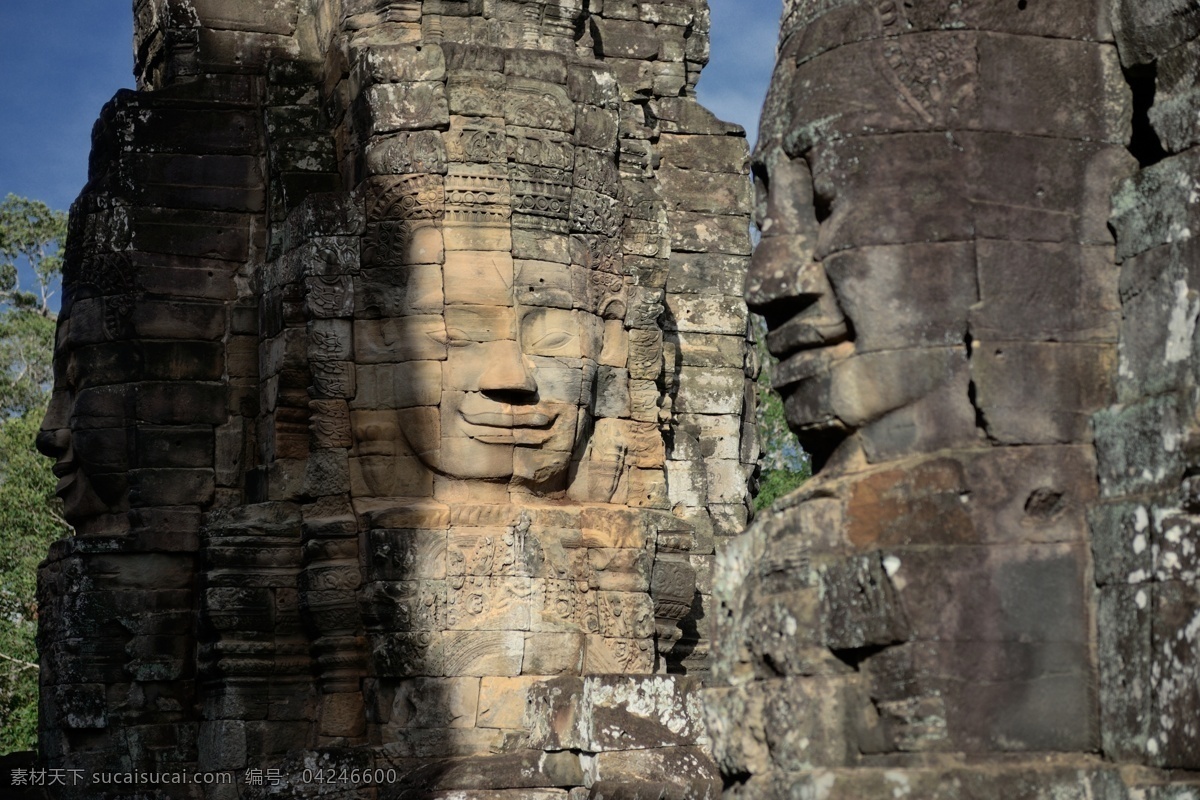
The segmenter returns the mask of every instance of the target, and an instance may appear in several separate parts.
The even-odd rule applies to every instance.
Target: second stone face
[[[719,762],[738,792],[890,796],[876,768],[903,794],[922,784],[934,753],[968,754],[976,783],[947,782],[946,796],[1001,796],[1048,752],[1084,768],[1104,743],[1107,710],[1094,632],[1100,623],[1114,626],[1102,639],[1121,661],[1179,606],[1152,622],[1118,608],[1120,592],[1098,588],[1093,571],[1128,531],[1129,503],[1097,516],[1105,481],[1149,490],[1175,463],[1143,438],[1129,444],[1117,432],[1132,421],[1174,427],[1164,403],[1107,410],[1134,373],[1165,377],[1160,359],[1118,364],[1120,336],[1148,352],[1167,345],[1157,335],[1141,336],[1124,307],[1191,308],[1148,277],[1119,286],[1119,232],[1171,227],[1177,203],[1160,217],[1117,189],[1138,167],[1128,148],[1136,110],[1102,4],[1087,0],[1058,7],[1029,3],[786,3],[778,63],[754,158],[762,239],[753,256],[746,289],[750,307],[764,315],[787,421],[814,458],[815,477],[758,519],[717,560],[716,687],[708,691]],[[1104,522],[1104,557],[1091,541],[1096,519]],[[1141,574],[1123,550],[1124,580]],[[1145,473],[1134,466],[1134,450],[1148,457]],[[1130,714],[1121,698],[1112,716]]]

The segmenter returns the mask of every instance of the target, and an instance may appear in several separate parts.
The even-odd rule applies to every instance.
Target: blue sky
[[[85,183],[91,128],[103,104],[121,87],[132,87],[132,0],[0,0],[0,110],[0,198],[10,193],[41,200],[54,208],[66,210]],[[713,25],[712,57],[699,86],[700,100],[723,118],[744,125],[753,138],[773,59],[781,0],[710,0]]]
[[[0,197],[12,193],[44,201],[53,208],[66,210],[85,183],[91,128],[103,104],[121,87],[132,87],[132,3],[128,0],[0,0],[0,110]]]
[[[710,62],[702,74],[698,90],[699,99],[721,118],[741,124],[746,128],[752,144],[756,136],[760,112],[773,66],[782,6],[781,0],[709,0],[712,20],[712,40]]]

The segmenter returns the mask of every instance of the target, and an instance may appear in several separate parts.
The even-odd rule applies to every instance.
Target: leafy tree
[[[0,419],[22,415],[34,409],[43,408],[53,376],[52,361],[55,331],[55,320],[24,308],[8,308],[0,313]]]
[[[0,754],[36,746],[38,669],[35,642],[37,612],[35,599],[37,567],[51,542],[69,532],[54,493],[56,482],[49,462],[34,449],[34,441],[49,397],[56,315],[53,302],[61,280],[61,255],[66,229],[66,216],[38,202],[10,195],[0,205]],[[32,280],[22,281],[22,275],[32,275]]]
[[[67,217],[64,212],[53,211],[43,203],[14,195],[10,193],[0,205],[0,299],[16,309],[32,308],[43,317],[53,317],[52,300],[61,281],[62,265],[62,245],[66,237]],[[36,284],[36,292],[22,289],[18,265],[23,262],[32,270]]]
[[[56,480],[49,468],[49,462],[32,447],[45,407],[39,404],[21,415],[0,421],[0,753],[33,748],[36,744],[38,671],[35,642],[37,612],[35,599],[37,566],[46,553],[50,543],[66,534],[68,529],[60,514],[60,502],[54,495]]]
[[[56,316],[52,304],[61,280],[62,246],[66,233],[66,214],[51,210],[43,203],[10,194],[0,205],[0,417],[5,418],[25,413],[40,403],[52,379],[52,357]],[[32,273],[34,290],[27,290],[20,279],[20,265]]]

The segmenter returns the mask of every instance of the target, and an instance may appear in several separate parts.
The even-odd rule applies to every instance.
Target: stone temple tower
[[[1200,8],[1171,0],[921,0],[882,2],[790,0],[785,6],[777,65],[753,161],[762,238],[750,268],[746,299],[766,318],[790,425],[819,464],[817,476],[760,518],[720,557],[714,683],[705,703],[728,797],[962,800],[990,798],[1194,798],[1200,796],[1200,598],[1198,586],[1196,327],[1197,45]]]
[[[720,782],[704,748],[695,689],[708,669],[714,548],[746,525],[748,477],[756,459],[742,283],[749,252],[745,136],[699,107],[692,92],[708,52],[708,11],[704,0],[139,0],[134,11],[138,91],[118,93],[97,122],[88,183],[71,213],[53,400],[38,445],[54,459],[73,536],[55,545],[41,573],[42,753],[51,767],[78,771],[62,797],[221,798],[267,796],[552,798],[613,796],[611,791],[714,793]],[[234,777],[185,782],[179,776],[199,772]]]

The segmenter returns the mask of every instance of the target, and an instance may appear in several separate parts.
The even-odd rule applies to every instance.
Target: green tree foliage
[[[22,415],[36,408],[42,408],[47,395],[47,388],[52,382],[52,359],[55,331],[55,320],[25,308],[8,308],[0,312],[0,416],[5,418]]]
[[[0,416],[5,418],[23,414],[40,403],[52,378],[52,356],[56,317],[51,304],[61,282],[62,246],[65,239],[67,222],[65,213],[50,210],[45,204],[10,194],[0,205]],[[33,280],[21,281],[21,267],[31,274]]]
[[[66,214],[52,211],[42,203],[10,195],[0,205],[0,753],[32,748],[36,743],[38,670],[35,640],[37,613],[35,598],[37,567],[51,542],[69,532],[54,493],[56,482],[50,461],[35,451],[34,442],[49,396],[55,328],[54,296],[61,281],[61,255],[66,229]]]
[[[61,279],[62,267],[62,245],[66,237],[67,217],[64,212],[53,211],[43,203],[9,194],[0,205],[0,299],[16,309],[33,309],[42,316],[53,317],[52,300]],[[23,287],[19,274],[19,266],[22,262],[32,271],[36,290],[31,291]]]
[[[46,553],[50,543],[66,534],[68,529],[60,514],[60,502],[54,495],[56,480],[49,468],[49,462],[32,447],[45,407],[39,404],[20,415],[0,421],[0,753],[33,748],[36,744],[38,671],[35,641],[37,613],[35,598],[37,566]]]
[[[779,498],[789,493],[811,476],[811,464],[808,454],[803,451],[787,424],[782,399],[771,387],[771,377],[776,360],[767,352],[765,344],[766,328],[765,321],[760,317],[754,316],[755,346],[761,366],[757,384],[757,423],[761,447],[761,469],[754,505],[756,511],[767,508]]]

